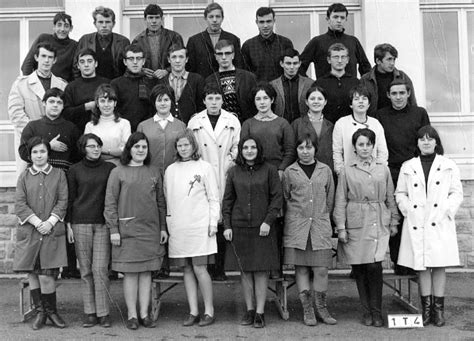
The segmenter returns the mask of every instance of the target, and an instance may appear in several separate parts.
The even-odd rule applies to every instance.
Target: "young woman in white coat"
[[[401,212],[405,217],[398,260],[398,264],[412,268],[419,272],[419,282],[424,325],[432,323],[440,327],[445,324],[444,311],[444,298],[446,278],[445,267],[460,265],[454,217],[463,199],[462,185],[460,179],[459,169],[453,161],[443,156],[443,148],[438,132],[431,126],[427,125],[421,128],[418,132],[417,156],[403,164],[400,173],[396,193],[396,201]]]
[[[184,283],[190,311],[182,325],[191,326],[199,322],[199,326],[207,326],[215,322],[213,302],[212,282],[207,269],[207,265],[214,263],[214,255],[217,251],[216,235],[220,209],[219,193],[216,177],[212,166],[200,158],[199,150],[196,140],[192,131],[188,129],[177,136],[175,145],[177,151],[176,162],[166,168],[164,182],[167,205],[167,223],[169,234],[169,257],[171,265],[183,267]],[[205,308],[204,316],[200,318],[198,308],[198,283],[203,299]]]
[[[188,128],[192,130],[198,144],[202,159],[211,164],[217,177],[219,192],[219,198],[221,203],[224,195],[227,171],[234,165],[234,161],[237,156],[238,146],[240,138],[241,125],[236,115],[221,109],[223,104],[223,95],[220,87],[210,84],[204,88],[204,102],[206,109],[194,115],[188,123]],[[208,268],[211,276],[214,280],[225,280],[224,263],[226,242],[223,236],[224,226],[220,216],[219,220],[217,236],[218,252],[216,256],[216,263]]]

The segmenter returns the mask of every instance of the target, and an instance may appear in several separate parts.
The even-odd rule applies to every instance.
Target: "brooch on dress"
[[[195,183],[195,182],[199,182],[200,184],[201,180],[201,175],[196,175],[198,174],[194,175],[194,180],[193,180],[189,182],[190,187],[188,192],[188,196],[189,196],[192,189]]]

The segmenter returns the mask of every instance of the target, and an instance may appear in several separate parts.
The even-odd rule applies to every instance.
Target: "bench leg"
[[[154,282],[153,284],[152,282],[151,295],[151,306],[152,304],[151,314],[153,321],[157,321],[160,312],[161,304],[161,284],[158,282]]]
[[[34,317],[35,312],[32,308],[32,304],[31,299],[29,292],[29,285],[28,281],[21,281],[20,284],[20,314],[21,322],[27,322],[33,315]]]
[[[288,282],[286,281],[278,281],[276,282],[275,283],[275,295],[276,293],[275,301],[276,307],[280,315],[283,320],[288,320],[289,318],[289,313],[287,307],[287,292]]]

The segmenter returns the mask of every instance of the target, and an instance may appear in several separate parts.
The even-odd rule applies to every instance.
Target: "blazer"
[[[187,43],[188,59],[186,70],[199,74],[204,78],[218,71],[219,67],[214,54],[214,47],[208,32],[205,30],[189,38]],[[243,58],[241,52],[241,48],[240,39],[233,34],[222,30],[218,40],[229,40],[234,46],[234,58],[233,63],[236,68],[244,68]]]
[[[123,62],[123,51],[130,43],[129,39],[121,35],[116,33],[112,33],[113,37],[111,49],[114,62],[114,71],[115,77],[122,76],[125,70],[125,66]],[[78,43],[74,57],[74,65],[73,69],[75,79],[80,77],[80,72],[77,66],[77,60],[79,52],[80,51],[85,48],[89,48],[96,52],[96,40],[97,32],[93,32],[95,33],[86,34],[81,37]]]
[[[284,115],[285,109],[285,98],[283,84],[281,77],[279,77],[270,82],[270,83],[274,88],[277,93],[275,100],[275,107],[274,112],[276,115],[289,119]],[[299,107],[300,115],[308,112],[308,108],[305,102],[307,90],[311,87],[314,82],[312,79],[299,75],[297,76],[299,77],[298,84],[298,91]]]
[[[173,100],[171,110],[172,115],[182,121],[187,125],[190,118],[196,113],[206,109],[203,102],[204,80],[199,74],[189,72],[188,78],[185,86],[179,100],[177,101]],[[159,80],[158,79],[158,84],[170,85],[169,80],[169,73],[168,75]]]
[[[242,124],[246,119],[253,117],[257,111],[254,104],[254,101],[251,95],[251,91],[257,84],[256,76],[252,73],[243,69],[235,68],[236,74],[236,90],[237,96],[241,111],[241,117],[238,118]],[[208,84],[214,84],[221,87],[221,84],[219,78],[219,72],[216,72],[206,78],[205,83]]]
[[[184,46],[183,40],[180,34],[174,31],[163,28],[160,36],[160,40],[159,42],[161,51],[159,61],[159,69],[165,69],[170,70],[170,64],[168,61],[168,50],[171,45],[175,44]],[[147,30],[145,30],[137,35],[132,42],[132,44],[136,44],[143,49],[146,60],[144,67],[147,68],[151,68],[151,48],[147,36]]]

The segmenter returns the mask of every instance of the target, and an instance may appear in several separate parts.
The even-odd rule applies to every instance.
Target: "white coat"
[[[234,165],[234,161],[238,152],[238,145],[240,138],[241,125],[237,117],[233,114],[222,109],[221,113],[216,125],[215,129],[213,129],[207,114],[207,110],[202,111],[194,115],[190,120],[187,127],[192,130],[197,140],[202,158],[211,164],[217,177],[219,192],[219,196],[221,203],[224,194],[226,179],[226,175],[229,168]]]
[[[26,168],[26,164],[19,156],[17,152],[21,142],[21,135],[24,128],[28,122],[42,118],[45,114],[45,112],[42,100],[45,93],[44,87],[38,77],[37,72],[34,72],[27,76],[21,76],[16,79],[11,88],[8,99],[8,111],[9,117],[15,129],[14,141],[15,145],[17,169],[18,174]],[[51,88],[55,87],[64,91],[67,82],[60,78],[53,75],[51,77]]]
[[[426,185],[420,158],[416,157],[405,162],[401,168],[396,191],[396,201],[401,212],[405,218],[403,228],[399,253],[398,264],[418,270],[425,270],[429,267],[440,267],[460,265],[454,217],[463,199],[462,186],[458,167],[452,160],[440,155],[436,155],[430,170],[428,178],[428,184]]]
[[[213,169],[209,163],[200,159],[196,161],[192,160],[184,162],[175,162],[166,168],[164,179],[164,189],[167,205],[167,225],[169,234],[168,249],[170,258],[196,257],[217,253],[216,235],[209,237],[209,228],[217,232],[217,225],[220,209],[218,188]]]

